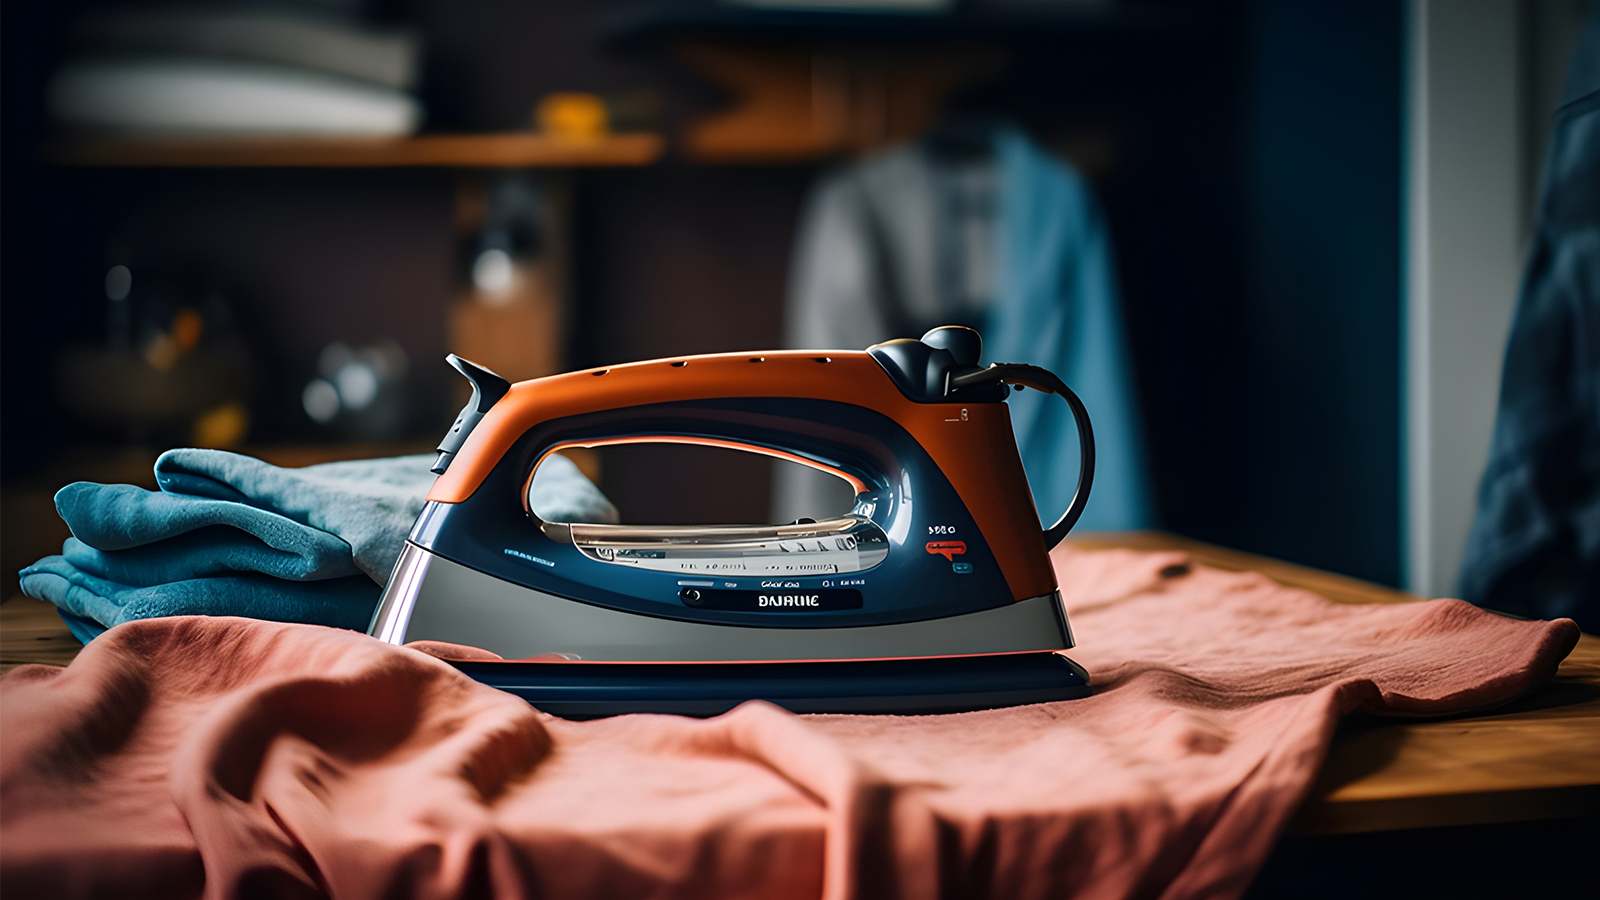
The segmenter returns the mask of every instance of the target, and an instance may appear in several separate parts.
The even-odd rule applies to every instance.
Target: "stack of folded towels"
[[[161,454],[155,465],[156,492],[130,485],[72,483],[56,494],[56,507],[72,532],[60,555],[47,557],[19,572],[22,592],[56,605],[75,636],[85,642],[121,622],[158,616],[199,614],[226,615],[366,629],[379,595],[432,482],[431,455],[339,462],[294,469],[277,467],[250,457],[218,450],[178,449]],[[616,508],[565,457],[551,456],[539,467],[532,484],[532,506],[542,517],[559,521],[616,522]]]

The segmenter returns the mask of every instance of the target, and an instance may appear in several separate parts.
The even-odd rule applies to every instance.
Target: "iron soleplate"
[[[766,700],[797,713],[938,714],[1074,699],[1090,693],[1088,674],[1080,666],[1057,653],[1042,652],[966,657],[825,662],[648,663],[546,662],[531,663],[457,662],[452,665],[479,682],[518,695],[539,710],[568,719],[585,719],[632,713],[660,713],[703,717],[718,715],[750,699]]]

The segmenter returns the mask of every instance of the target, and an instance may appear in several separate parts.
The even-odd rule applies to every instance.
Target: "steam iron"
[[[982,339],[970,328],[949,326],[857,351],[782,351],[689,356],[579,371],[514,384],[457,356],[448,361],[472,383],[473,395],[438,448],[435,483],[390,578],[368,633],[394,645],[423,640],[490,651],[445,658],[484,683],[516,693],[547,713],[576,718],[644,711],[710,716],[757,697],[799,712],[936,713],[1067,699],[1087,693],[1088,673],[1061,653],[1074,643],[1048,556],[1081,515],[1093,480],[1094,448],[1089,418],[1079,398],[1048,370],[1020,363],[979,366]],[[532,473],[547,455],[566,448],[649,442],[686,443],[738,449],[800,463],[846,480],[856,492],[853,508],[841,517],[773,526],[639,526],[542,521],[528,502]],[[1004,399],[1024,387],[1055,393],[1071,408],[1081,446],[1076,496],[1054,526],[1041,530]]]

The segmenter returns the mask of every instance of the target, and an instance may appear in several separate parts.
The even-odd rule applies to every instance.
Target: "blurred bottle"
[[[562,299],[564,275],[552,199],[528,178],[514,175],[502,178],[464,201],[459,220],[465,234],[462,286],[450,310],[450,350],[516,380],[551,374],[561,369],[566,318]]]

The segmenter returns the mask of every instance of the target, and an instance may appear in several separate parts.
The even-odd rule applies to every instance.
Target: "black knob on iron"
[[[437,448],[438,456],[429,470],[435,474],[443,474],[454,456],[464,444],[468,435],[493,405],[509,392],[511,383],[497,374],[455,354],[448,354],[445,361],[467,379],[472,389],[471,396],[456,418],[450,430],[441,440]]]
[[[947,325],[931,329],[922,336],[921,342],[929,347],[947,350],[958,366],[965,368],[972,368],[978,366],[982,351],[982,339],[977,331],[968,327],[956,325]]]

